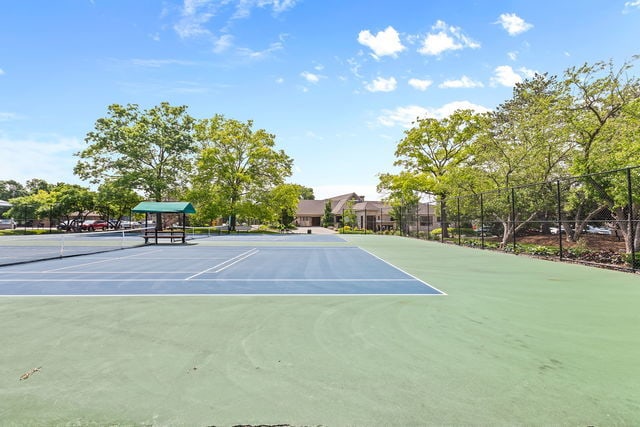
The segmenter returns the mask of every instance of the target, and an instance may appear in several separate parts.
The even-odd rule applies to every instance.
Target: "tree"
[[[80,159],[74,169],[75,174],[95,184],[102,184],[108,181],[113,182],[120,187],[140,191],[146,196],[156,201],[170,200],[186,183],[195,154],[192,134],[194,119],[188,115],[186,106],[175,107],[165,102],[149,110],[141,111],[136,103],[123,106],[115,104],[108,107],[108,116],[96,121],[94,130],[88,133],[85,139],[88,147],[76,154]]]
[[[37,219],[43,218],[43,212],[46,207],[46,192],[42,191],[37,193],[33,193],[26,195],[10,199],[12,206],[7,212],[5,216],[14,218],[19,222],[21,222],[26,225],[27,221]]]
[[[357,219],[356,214],[354,208],[355,200],[351,199],[346,202],[343,208],[342,215],[343,227],[348,226],[354,228],[357,226]]]
[[[212,118],[199,121],[195,127],[195,138],[203,147],[198,157],[196,174],[193,179],[193,189],[201,194],[215,191],[215,201],[218,205],[217,210],[230,217],[230,227],[234,231],[238,214],[251,211],[256,201],[264,200],[264,194],[269,192],[275,187],[284,183],[285,178],[291,176],[292,160],[281,150],[275,150],[275,136],[262,129],[253,131],[253,121],[242,122],[216,115]]]
[[[300,200],[315,200],[315,196],[314,193],[313,188],[301,186],[302,185],[299,186],[300,196],[299,194]]]
[[[627,220],[629,216],[635,220],[639,216],[637,199],[630,207],[626,193],[626,176],[622,174],[596,174],[595,172],[617,169],[638,164],[640,160],[640,139],[637,131],[640,126],[640,79],[628,75],[633,63],[628,61],[617,69],[611,61],[602,61],[592,64],[585,64],[579,67],[572,67],[565,72],[565,83],[573,98],[573,108],[567,110],[566,119],[578,147],[571,166],[572,174],[583,175],[584,186],[580,189],[593,208],[586,214],[591,216],[604,209],[610,210],[618,227],[624,236],[627,253],[640,246],[640,224],[636,223],[635,231]]]
[[[137,205],[142,200],[141,196],[127,187],[124,188],[119,186],[114,182],[104,182],[98,189],[96,200],[96,208],[103,216],[108,217],[115,218],[118,226],[123,217],[130,215],[131,209]]]
[[[299,200],[302,200],[303,194],[307,188],[296,184],[282,184],[275,187],[269,192],[264,204],[269,207],[268,212],[272,212],[272,217],[271,221],[279,221],[281,225],[287,228],[292,227],[298,205]]]
[[[379,174],[379,183],[377,187],[377,191],[386,195],[384,199],[391,207],[391,216],[397,220],[397,226],[404,234],[408,234],[409,215],[419,205],[420,199],[420,194],[430,193],[430,178],[424,173],[415,174],[410,172],[405,171],[398,174]]]
[[[87,214],[95,208],[96,202],[96,194],[88,189],[79,185],[71,184],[58,184],[51,190],[50,195],[49,202],[53,205],[55,209],[67,223],[67,231],[71,230],[71,220],[75,220],[80,223],[85,220]]]
[[[23,185],[18,182],[14,180],[0,181],[0,200],[8,200],[26,195],[28,192]]]
[[[26,182],[26,189],[29,193],[33,194],[36,193],[40,190],[49,191],[52,187],[53,186],[46,181],[42,179],[34,178],[35,179],[31,179]]]
[[[454,190],[457,184],[449,178],[455,177],[454,172],[465,165],[470,160],[471,146],[477,137],[481,121],[481,117],[470,110],[458,110],[449,116],[440,120],[432,118],[418,119],[416,125],[405,133],[404,139],[399,142],[395,153],[396,159],[394,165],[403,167],[405,171],[421,177],[421,187],[419,191],[429,192],[437,196],[441,211],[443,234],[446,238],[447,222],[447,198]]]
[[[323,215],[321,219],[321,223],[323,227],[328,227],[334,224],[334,216],[332,212],[332,205],[331,200],[328,200],[325,202]]]
[[[512,98],[499,105],[496,110],[486,116],[487,120],[483,132],[474,147],[473,154],[477,181],[482,182],[484,191],[495,190],[496,194],[485,200],[485,212],[503,225],[502,245],[506,244],[516,232],[525,227],[532,220],[554,208],[554,199],[548,185],[519,188],[517,192],[507,189],[535,182],[544,182],[562,175],[566,170],[566,165],[574,149],[564,124],[563,114],[570,100],[562,84],[554,77],[538,74],[531,78],[515,85]],[[516,217],[512,217],[512,204],[517,204]]]

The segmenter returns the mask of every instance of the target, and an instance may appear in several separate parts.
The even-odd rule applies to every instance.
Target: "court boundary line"
[[[417,281],[435,290],[438,290],[418,279],[413,278],[407,279],[379,279],[365,278],[343,279],[287,279],[267,278],[261,279],[257,278],[245,279],[196,279],[174,278],[149,278],[123,279],[100,279],[98,278],[92,279],[28,279],[0,279],[0,283],[21,282],[67,282],[71,283],[78,282],[88,283],[93,282],[161,282],[182,282],[189,281],[194,282],[198,281],[213,282],[337,282],[357,282],[361,281],[374,282],[413,282]]]
[[[0,299],[5,298],[81,298],[126,297],[359,297],[363,296],[370,297],[387,297],[391,296],[398,297],[410,296],[415,297],[438,297],[447,296],[447,294],[435,293],[427,294],[405,293],[363,293],[359,294],[349,293],[328,293],[324,294],[312,293],[303,294],[299,293],[283,294],[274,294],[270,293],[256,294],[209,294],[193,293],[191,294],[69,294],[11,295],[0,295]]]
[[[426,286],[435,290],[443,295],[447,296],[447,293],[426,282],[412,274],[404,270],[376,255],[360,247],[357,247],[361,250],[392,267],[405,274],[413,278],[421,283]]]

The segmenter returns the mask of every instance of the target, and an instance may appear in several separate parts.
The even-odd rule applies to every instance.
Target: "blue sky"
[[[640,52],[640,0],[481,1],[375,0],[62,0],[54,1],[16,0],[0,2],[0,180],[14,179],[22,183],[32,178],[85,184],[73,175],[74,154],[85,146],[83,140],[98,118],[105,117],[108,105],[134,103],[145,109],[166,101],[174,105],[187,105],[192,116],[203,119],[218,114],[243,121],[254,119],[254,126],[276,134],[276,145],[294,159],[294,174],[289,181],[314,188],[317,199],[355,191],[370,200],[379,198],[375,191],[378,173],[395,172],[393,152],[415,117],[443,117],[460,106],[486,112],[511,97],[513,84],[539,71],[559,75],[568,67],[610,59],[619,65]]]

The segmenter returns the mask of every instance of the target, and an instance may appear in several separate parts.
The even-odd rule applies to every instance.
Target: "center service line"
[[[238,255],[232,258],[205,270],[188,277],[183,280],[190,280],[196,277],[215,269],[220,268],[214,272],[216,273],[219,272],[257,253],[258,253],[257,247]]]

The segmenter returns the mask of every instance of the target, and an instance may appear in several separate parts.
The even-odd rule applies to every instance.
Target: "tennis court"
[[[244,239],[222,236],[182,245],[149,246],[87,256],[0,267],[0,286],[14,294],[0,298],[0,419],[8,425],[73,425],[162,426],[185,425],[399,426],[414,425],[638,425],[640,421],[640,309],[640,278],[636,275],[391,236],[330,236],[276,236],[269,242],[250,235]],[[235,293],[175,293],[177,289],[204,286],[252,287]],[[33,289],[61,286],[69,288],[50,292],[61,296],[34,295]],[[368,267],[357,269],[348,260],[355,256]],[[428,286],[447,295],[414,292]],[[388,290],[407,285],[412,289],[394,294]],[[383,283],[356,283],[374,278],[383,279]],[[278,286],[277,293],[255,291]],[[44,274],[55,267],[68,269]],[[92,297],[88,290],[101,290]]]
[[[125,251],[104,251],[81,257],[73,257],[6,266],[0,279],[0,295],[259,295],[384,295],[401,294],[424,295],[442,295],[440,291],[386,262],[336,236],[278,235],[246,235],[211,236],[197,239],[186,245],[134,246]],[[100,232],[92,239],[103,239]],[[84,246],[75,246],[84,251]]]

